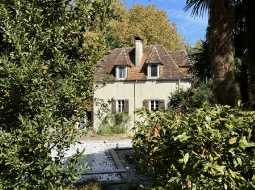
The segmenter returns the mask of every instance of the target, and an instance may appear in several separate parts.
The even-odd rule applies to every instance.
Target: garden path
[[[73,155],[78,151],[86,150],[83,154],[83,158],[81,160],[81,164],[87,163],[89,168],[90,169],[83,172],[87,174],[82,176],[79,182],[90,180],[104,181],[102,182],[109,181],[117,181],[121,180],[121,175],[117,173],[109,173],[111,172],[118,171],[116,164],[112,158],[112,156],[109,151],[116,148],[131,148],[132,146],[131,140],[127,138],[122,138],[110,137],[106,138],[100,137],[98,138],[89,138],[82,140],[78,143],[70,147],[70,148],[66,153],[66,157],[69,157]],[[107,174],[96,174],[98,173],[102,173],[104,172]]]

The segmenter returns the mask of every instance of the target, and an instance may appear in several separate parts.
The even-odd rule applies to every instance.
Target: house
[[[118,48],[111,51],[98,62],[96,69],[96,86],[94,92],[93,119],[93,124],[95,129],[98,129],[106,115],[122,112],[127,113],[129,117],[128,125],[131,129],[133,127],[137,118],[135,111],[140,108],[144,107],[151,111],[162,110],[166,109],[168,105],[170,96],[178,89],[188,89],[191,85],[190,78],[188,74],[188,62],[186,51],[171,52],[162,46],[160,45],[143,46],[143,40],[139,38],[135,38],[135,47],[127,48]]]

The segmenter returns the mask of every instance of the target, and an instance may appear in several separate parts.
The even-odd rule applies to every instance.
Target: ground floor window
[[[117,110],[116,108],[117,112],[121,113],[124,112],[125,100],[117,100],[117,106],[116,104],[117,108],[116,106]]]
[[[129,101],[126,99],[116,99],[118,100],[112,99],[111,101],[112,107],[112,111],[113,115],[115,113],[129,113]]]
[[[151,111],[158,111],[159,109],[159,102],[160,104],[159,100],[150,100],[150,106],[149,104],[150,110]]]

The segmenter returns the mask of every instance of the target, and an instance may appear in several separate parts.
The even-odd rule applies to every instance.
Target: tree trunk
[[[208,37],[210,53],[210,60],[213,68],[214,90],[214,95],[216,102],[220,104],[235,105],[239,96],[239,92],[237,83],[234,78],[234,55],[235,51],[234,46],[234,7],[231,0],[211,0],[209,6],[209,18]]]
[[[255,39],[254,35],[255,33],[255,29],[253,25],[254,21],[254,17],[255,15],[252,5],[252,0],[246,0],[244,1],[246,8],[246,12],[247,38],[247,47],[248,51],[247,54],[247,58],[248,76],[248,86],[249,100],[249,104],[253,110],[254,108],[255,110]]]

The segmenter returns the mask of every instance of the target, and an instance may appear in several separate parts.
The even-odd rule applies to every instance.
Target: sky
[[[191,15],[190,11],[186,12],[184,11],[185,3],[186,0],[123,0],[127,7],[130,8],[135,4],[142,4],[144,5],[153,4],[158,8],[167,12],[170,22],[175,23],[176,23],[177,29],[179,33],[183,36],[185,41],[191,45],[193,45],[199,40],[204,40],[205,38],[206,31],[208,20],[207,14],[202,17],[197,17],[191,16]]]

